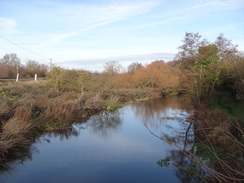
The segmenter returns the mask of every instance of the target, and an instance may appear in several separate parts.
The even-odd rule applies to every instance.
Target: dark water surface
[[[17,161],[11,163],[12,170],[0,173],[0,183],[56,183],[69,182],[71,183],[82,182],[86,183],[93,182],[105,183],[110,182],[118,183],[139,182],[188,182],[195,180],[183,173],[179,168],[175,168],[174,164],[187,162],[180,152],[178,148],[152,135],[149,130],[158,136],[164,139],[169,139],[187,150],[193,146],[193,127],[185,120],[192,109],[189,104],[179,98],[173,97],[163,99],[154,99],[126,106],[113,113],[102,113],[99,115],[91,117],[86,123],[73,125],[72,128],[66,130],[53,132],[40,137],[31,147],[32,155],[23,162]],[[171,160],[167,166],[160,166],[157,162],[168,157]]]

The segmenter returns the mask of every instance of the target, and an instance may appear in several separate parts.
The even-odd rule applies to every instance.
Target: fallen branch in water
[[[210,167],[205,163],[200,160],[199,159],[198,157],[191,152],[190,151],[186,151],[181,147],[175,143],[171,140],[167,138],[167,139],[160,137],[151,131],[147,125],[145,124],[144,124],[145,126],[152,135],[161,140],[173,145],[178,148],[181,152],[183,154],[189,159],[194,162],[200,165],[205,168],[208,172],[210,172],[214,179],[213,181],[217,180],[217,181],[222,183],[223,182],[227,182],[227,183],[231,181],[236,181],[240,182],[244,181],[244,179],[241,179],[233,177],[229,177],[217,171]]]

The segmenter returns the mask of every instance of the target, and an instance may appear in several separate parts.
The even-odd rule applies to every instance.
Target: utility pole
[[[17,66],[17,71],[16,82],[18,82],[19,78],[18,65]]]
[[[52,59],[48,59],[50,60],[50,70],[52,70],[53,64],[52,63]]]

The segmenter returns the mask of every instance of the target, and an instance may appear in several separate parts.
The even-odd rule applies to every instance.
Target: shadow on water
[[[80,132],[83,130],[88,129],[93,133],[99,135],[103,137],[108,137],[108,132],[111,130],[115,131],[122,122],[121,119],[121,114],[120,116],[119,111],[115,111],[110,113],[105,112],[101,112],[100,114],[92,116],[85,124],[75,124],[71,126],[68,128],[55,130],[45,135],[44,135],[32,142],[33,144],[39,142],[45,142],[49,143],[51,142],[53,138],[57,138],[61,141],[65,140],[69,140],[71,138],[79,136]],[[15,165],[19,163],[22,164],[27,161],[32,161],[32,155],[36,153],[39,153],[38,149],[34,146],[33,145],[29,145],[15,153],[11,153],[11,157],[10,155],[7,160],[0,162],[1,166],[0,167],[0,173],[9,172],[9,173],[14,172],[14,169]]]
[[[48,134],[44,135],[39,138],[34,139],[31,145],[29,145],[20,149],[16,149],[15,152],[9,152],[10,155],[5,159],[1,161],[0,162],[1,166],[0,167],[0,173],[8,173],[12,174],[14,171],[16,164],[23,164],[28,161],[32,161],[33,158],[32,158],[34,154],[39,153],[39,152],[38,148],[33,145],[32,144],[33,144],[44,141],[45,142],[50,143],[52,138],[56,137],[60,139],[61,141],[63,140],[67,140],[72,137],[77,136],[79,135],[81,127],[78,128],[78,130],[75,126],[71,126],[70,128],[61,129],[50,132]]]
[[[23,164],[27,161],[32,161],[33,154],[38,152],[38,149],[35,147],[33,147],[30,145],[27,146],[23,148],[19,149],[18,148],[16,152],[9,152],[9,156],[4,159],[1,159],[0,164],[0,176],[2,172],[3,173],[7,173],[12,174],[10,173],[14,172],[15,166],[17,164]],[[35,143],[34,141],[31,143]]]

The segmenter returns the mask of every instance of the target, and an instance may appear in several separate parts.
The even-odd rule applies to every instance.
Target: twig
[[[161,140],[171,144],[178,148],[184,155],[192,161],[196,163],[197,163],[205,168],[206,168],[207,171],[211,172],[215,179],[216,179],[220,182],[230,182],[227,180],[238,181],[244,181],[244,179],[242,179],[231,177],[226,176],[223,174],[213,169],[208,166],[203,162],[199,160],[194,154],[189,151],[188,152],[184,151],[184,149],[169,139],[165,139],[160,137],[152,132],[146,124],[144,124],[145,126],[152,135]],[[197,159],[191,158],[193,157],[197,158]]]

